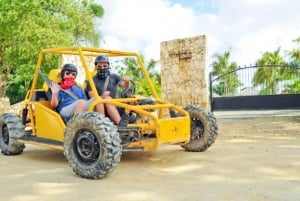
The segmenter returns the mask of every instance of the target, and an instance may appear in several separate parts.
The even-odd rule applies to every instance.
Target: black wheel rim
[[[6,125],[5,124],[2,128],[2,137],[3,141],[7,146],[9,143],[9,134],[8,129]]]
[[[96,162],[100,155],[100,146],[99,141],[95,135],[93,133],[86,130],[82,130],[76,133],[73,143],[74,142],[74,150],[79,160],[83,161],[81,162],[91,163]]]
[[[201,121],[202,120],[197,119],[196,117],[192,117],[191,120],[191,140],[199,139],[202,138],[204,131],[204,126]]]

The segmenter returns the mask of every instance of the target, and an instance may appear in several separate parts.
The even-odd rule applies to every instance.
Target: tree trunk
[[[0,56],[0,98],[5,96],[6,92],[7,85],[7,81],[10,75],[10,73],[12,69],[12,65],[9,65],[5,68],[3,65],[3,61],[1,55]]]
[[[6,92],[6,81],[2,81],[1,79],[0,88],[0,98],[4,97]]]

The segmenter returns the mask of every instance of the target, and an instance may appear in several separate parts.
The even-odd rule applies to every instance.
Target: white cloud
[[[273,51],[281,46],[283,51],[292,49],[292,41],[300,36],[300,28],[299,24],[300,14],[299,10],[300,6],[300,1],[288,0],[245,0],[241,1],[231,0],[213,0],[207,1],[199,0],[191,1],[169,0],[103,0],[97,0],[105,8],[105,14],[101,24],[100,29],[103,35],[104,42],[103,46],[107,48],[141,52],[145,55],[147,59],[153,58],[158,60],[160,53],[160,42],[179,38],[192,37],[205,34],[208,38],[208,57],[210,62],[214,53],[222,54],[231,47],[231,59],[241,65],[254,63],[265,51]]]

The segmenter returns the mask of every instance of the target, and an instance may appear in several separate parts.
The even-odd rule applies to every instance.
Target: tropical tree
[[[259,86],[259,85],[263,86],[263,88],[260,92],[260,94],[276,94],[278,82],[282,81],[290,78],[286,77],[291,75],[292,74],[288,73],[287,68],[281,67],[277,67],[286,65],[286,63],[284,59],[280,54],[280,47],[275,50],[276,51],[271,52],[267,52],[263,53],[262,57],[256,61],[257,66],[259,66],[253,77],[253,82],[254,86]]]
[[[41,49],[53,47],[76,45],[86,45],[99,46],[99,40],[100,36],[95,32],[95,18],[101,18],[104,13],[103,7],[92,2],[94,0],[82,0],[78,1],[70,0],[21,0],[8,0],[4,1],[0,1],[0,90],[0,98],[6,95],[6,89],[10,89],[7,95],[12,97],[21,96],[23,97],[30,84],[37,59],[38,53]]]
[[[288,56],[289,55],[291,59],[291,63],[298,66],[300,65],[300,37],[298,38],[294,40],[292,40],[296,43],[297,47],[292,50],[288,52]]]
[[[300,93],[300,81],[299,79],[300,75],[299,71],[300,65],[300,37],[299,37],[296,39],[292,41],[296,43],[296,47],[292,49],[294,50],[288,51],[288,54],[290,58],[290,62],[292,66],[291,69],[294,70],[293,74],[295,77],[295,79],[293,79],[293,83],[289,84],[288,84],[285,86],[287,90],[288,93],[293,94]]]
[[[118,68],[118,73],[122,76],[127,75],[131,77],[134,81],[136,85],[136,94],[142,95],[145,96],[150,96],[151,94],[150,88],[145,78],[137,60],[133,58],[128,57],[123,60],[122,60],[120,65],[118,65],[117,70]],[[145,61],[145,57],[141,53],[141,58],[146,68],[157,92],[160,97],[161,93],[161,78],[159,72],[158,73],[156,66],[157,68],[158,61],[153,60],[155,59],[150,59],[150,61],[146,62]]]
[[[227,50],[223,55],[219,54],[215,54],[214,57],[216,59],[212,64],[213,72],[212,70],[212,75],[215,77],[219,77],[218,82],[219,84],[213,87],[213,91],[218,94],[221,95],[229,95],[235,93],[238,87],[242,85],[239,80],[237,75],[235,71],[236,71],[238,67],[236,63],[234,62],[230,62],[230,56],[231,50]]]

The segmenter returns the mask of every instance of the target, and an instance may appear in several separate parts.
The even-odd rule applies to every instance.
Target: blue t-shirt
[[[59,104],[57,108],[58,112],[60,112],[62,108],[71,104],[76,101],[74,98],[73,98],[68,94],[60,90],[58,94],[57,98],[59,102]],[[77,99],[83,99],[87,100],[87,97],[83,89],[75,85],[75,86],[72,87],[68,89],[66,89],[64,90],[70,91],[75,95],[79,98]]]

